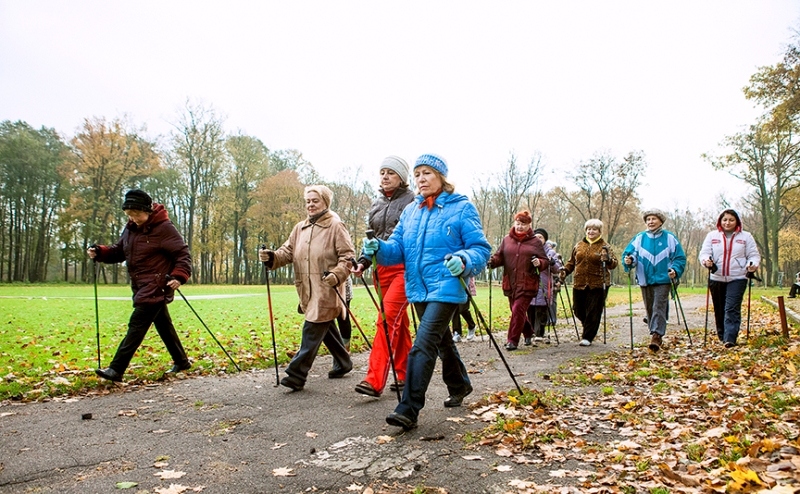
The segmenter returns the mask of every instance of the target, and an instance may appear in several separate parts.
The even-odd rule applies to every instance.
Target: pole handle
[[[369,229],[365,232],[368,239],[372,239],[375,237],[373,229]]]

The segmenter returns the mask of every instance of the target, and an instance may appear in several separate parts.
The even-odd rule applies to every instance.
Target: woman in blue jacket
[[[758,268],[761,260],[755,240],[750,233],[743,231],[741,220],[737,212],[732,209],[726,209],[720,214],[716,225],[717,229],[707,234],[699,254],[700,261],[707,268],[711,270],[709,287],[713,303],[717,334],[720,341],[728,348],[735,346],[741,323],[741,307],[749,273],[754,273]]]
[[[417,159],[414,168],[414,178],[418,193],[414,202],[405,208],[393,233],[387,240],[365,239],[363,243],[363,254],[367,256],[375,255],[378,265],[405,264],[405,289],[409,303],[413,304],[420,320],[416,338],[408,357],[406,381],[401,401],[386,419],[387,423],[408,430],[416,427],[419,413],[425,404],[425,395],[433,373],[437,356],[442,358],[442,376],[450,395],[444,402],[444,407],[457,407],[473,389],[462,361],[449,333],[448,325],[459,305],[467,301],[467,294],[462,283],[485,268],[490,252],[490,246],[483,233],[477,210],[464,195],[455,193],[453,185],[447,182],[447,165],[444,159],[435,154],[424,154]]]
[[[660,210],[654,209],[643,212],[643,219],[648,229],[636,235],[626,248],[622,255],[625,265],[625,271],[635,268],[637,280],[642,292],[651,338],[649,348],[655,352],[660,350],[666,330],[667,313],[672,283],[680,278],[685,268],[686,258],[683,249],[675,235],[662,228],[667,216]]]

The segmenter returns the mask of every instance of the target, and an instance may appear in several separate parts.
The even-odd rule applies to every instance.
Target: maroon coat
[[[174,290],[167,286],[166,274],[172,276],[183,284],[187,282],[192,272],[191,258],[187,244],[169,219],[163,205],[154,203],[152,212],[147,222],[139,227],[132,221],[128,222],[118,242],[110,246],[96,246],[96,261],[107,263],[119,263],[125,261],[130,275],[134,306],[141,306],[165,302],[170,304],[174,297]]]
[[[504,237],[498,250],[491,257],[489,262],[491,267],[496,268],[502,266],[504,270],[502,280],[502,288],[505,295],[514,299],[518,298],[524,295],[535,296],[538,291],[539,283],[539,271],[547,269],[549,265],[549,261],[545,252],[544,247],[540,240],[534,236],[532,230],[528,230],[527,234],[523,240],[517,240],[511,232]],[[539,258],[540,262],[538,269],[532,263],[533,257]]]

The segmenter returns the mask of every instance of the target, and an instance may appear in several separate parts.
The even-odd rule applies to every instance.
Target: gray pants
[[[654,285],[641,286],[641,290],[648,320],[649,332],[651,334],[657,333],[663,337],[665,335],[667,322],[667,313],[671,288],[671,284],[658,284]]]

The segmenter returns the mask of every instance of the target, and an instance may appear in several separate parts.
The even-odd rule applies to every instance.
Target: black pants
[[[597,335],[603,313],[604,302],[608,292],[608,288],[573,289],[574,314],[582,323],[583,329],[582,338],[591,342]]]
[[[798,292],[799,290],[800,292],[800,286],[796,283],[795,283],[791,285],[789,297],[793,298],[797,296]]]
[[[461,318],[463,317],[467,323],[469,330],[476,326],[470,311],[470,305],[469,300],[463,304],[459,304],[458,308],[452,318],[452,330],[453,334],[463,335],[462,330]]]
[[[320,345],[324,343],[334,360],[332,370],[338,372],[352,369],[352,362],[349,354],[345,348],[340,334],[333,321],[323,322],[315,322],[305,321],[302,331],[301,347],[289,364],[285,372],[290,376],[304,384],[318,352]]]
[[[176,365],[182,365],[188,362],[188,359],[173,325],[166,303],[147,305],[148,306],[135,307],[129,321],[127,334],[119,346],[110,367],[118,373],[123,375],[136,351],[143,341],[150,326],[154,324],[159,335]]]

